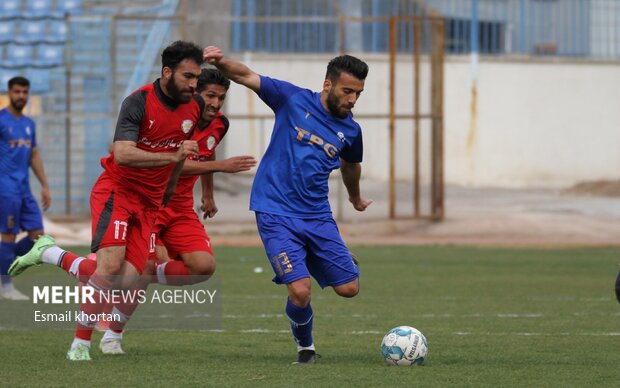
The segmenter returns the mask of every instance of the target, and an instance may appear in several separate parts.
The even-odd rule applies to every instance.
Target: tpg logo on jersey
[[[336,156],[338,149],[333,144],[327,143],[321,138],[300,127],[295,127],[295,129],[298,133],[296,137],[297,140],[302,141],[305,139],[308,139],[308,144],[312,144],[316,145],[320,147],[322,146],[324,151],[329,157],[333,158]]]

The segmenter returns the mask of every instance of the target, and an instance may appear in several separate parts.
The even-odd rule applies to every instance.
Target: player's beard
[[[175,79],[175,75],[173,72],[171,80],[168,84],[168,90],[173,100],[179,103],[188,103],[191,99],[194,92],[193,88],[182,89],[176,84]]]
[[[326,99],[327,107],[331,114],[339,118],[346,118],[350,112],[351,107],[346,111],[341,110],[340,102],[335,94],[332,89],[328,94]]]
[[[25,99],[17,99],[15,100],[10,100],[10,103],[13,108],[14,109],[19,112],[21,112],[24,108],[27,102],[27,100]]]

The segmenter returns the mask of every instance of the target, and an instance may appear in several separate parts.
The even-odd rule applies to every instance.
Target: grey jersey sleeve
[[[140,126],[145,114],[146,96],[147,91],[138,91],[125,98],[122,104],[119,114],[114,137],[114,141],[130,141],[137,142],[139,134]]]

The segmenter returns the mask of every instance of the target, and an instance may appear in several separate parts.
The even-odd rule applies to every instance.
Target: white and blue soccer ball
[[[400,366],[405,366],[422,365],[428,353],[428,344],[424,335],[418,330],[409,326],[399,326],[388,331],[384,337],[381,344],[381,350],[383,358],[389,365]]]

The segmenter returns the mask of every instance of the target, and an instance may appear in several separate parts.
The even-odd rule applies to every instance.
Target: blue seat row
[[[0,18],[7,18],[24,16],[33,17],[39,16],[46,17],[61,17],[65,14],[75,14],[80,12],[82,0],[2,0],[0,3]]]
[[[24,20],[20,21],[10,20],[0,20],[0,44],[9,42],[24,43],[51,42],[64,42],[67,38],[67,23],[63,20]]]
[[[0,69],[0,92],[7,92],[7,83],[9,79],[19,75],[27,77],[31,83],[30,89],[32,93],[39,94],[50,92],[50,69],[29,68],[27,69]]]
[[[9,44],[4,48],[0,50],[0,68],[44,67],[51,67],[62,66],[64,62],[64,45],[52,44],[23,45],[15,44]]]

